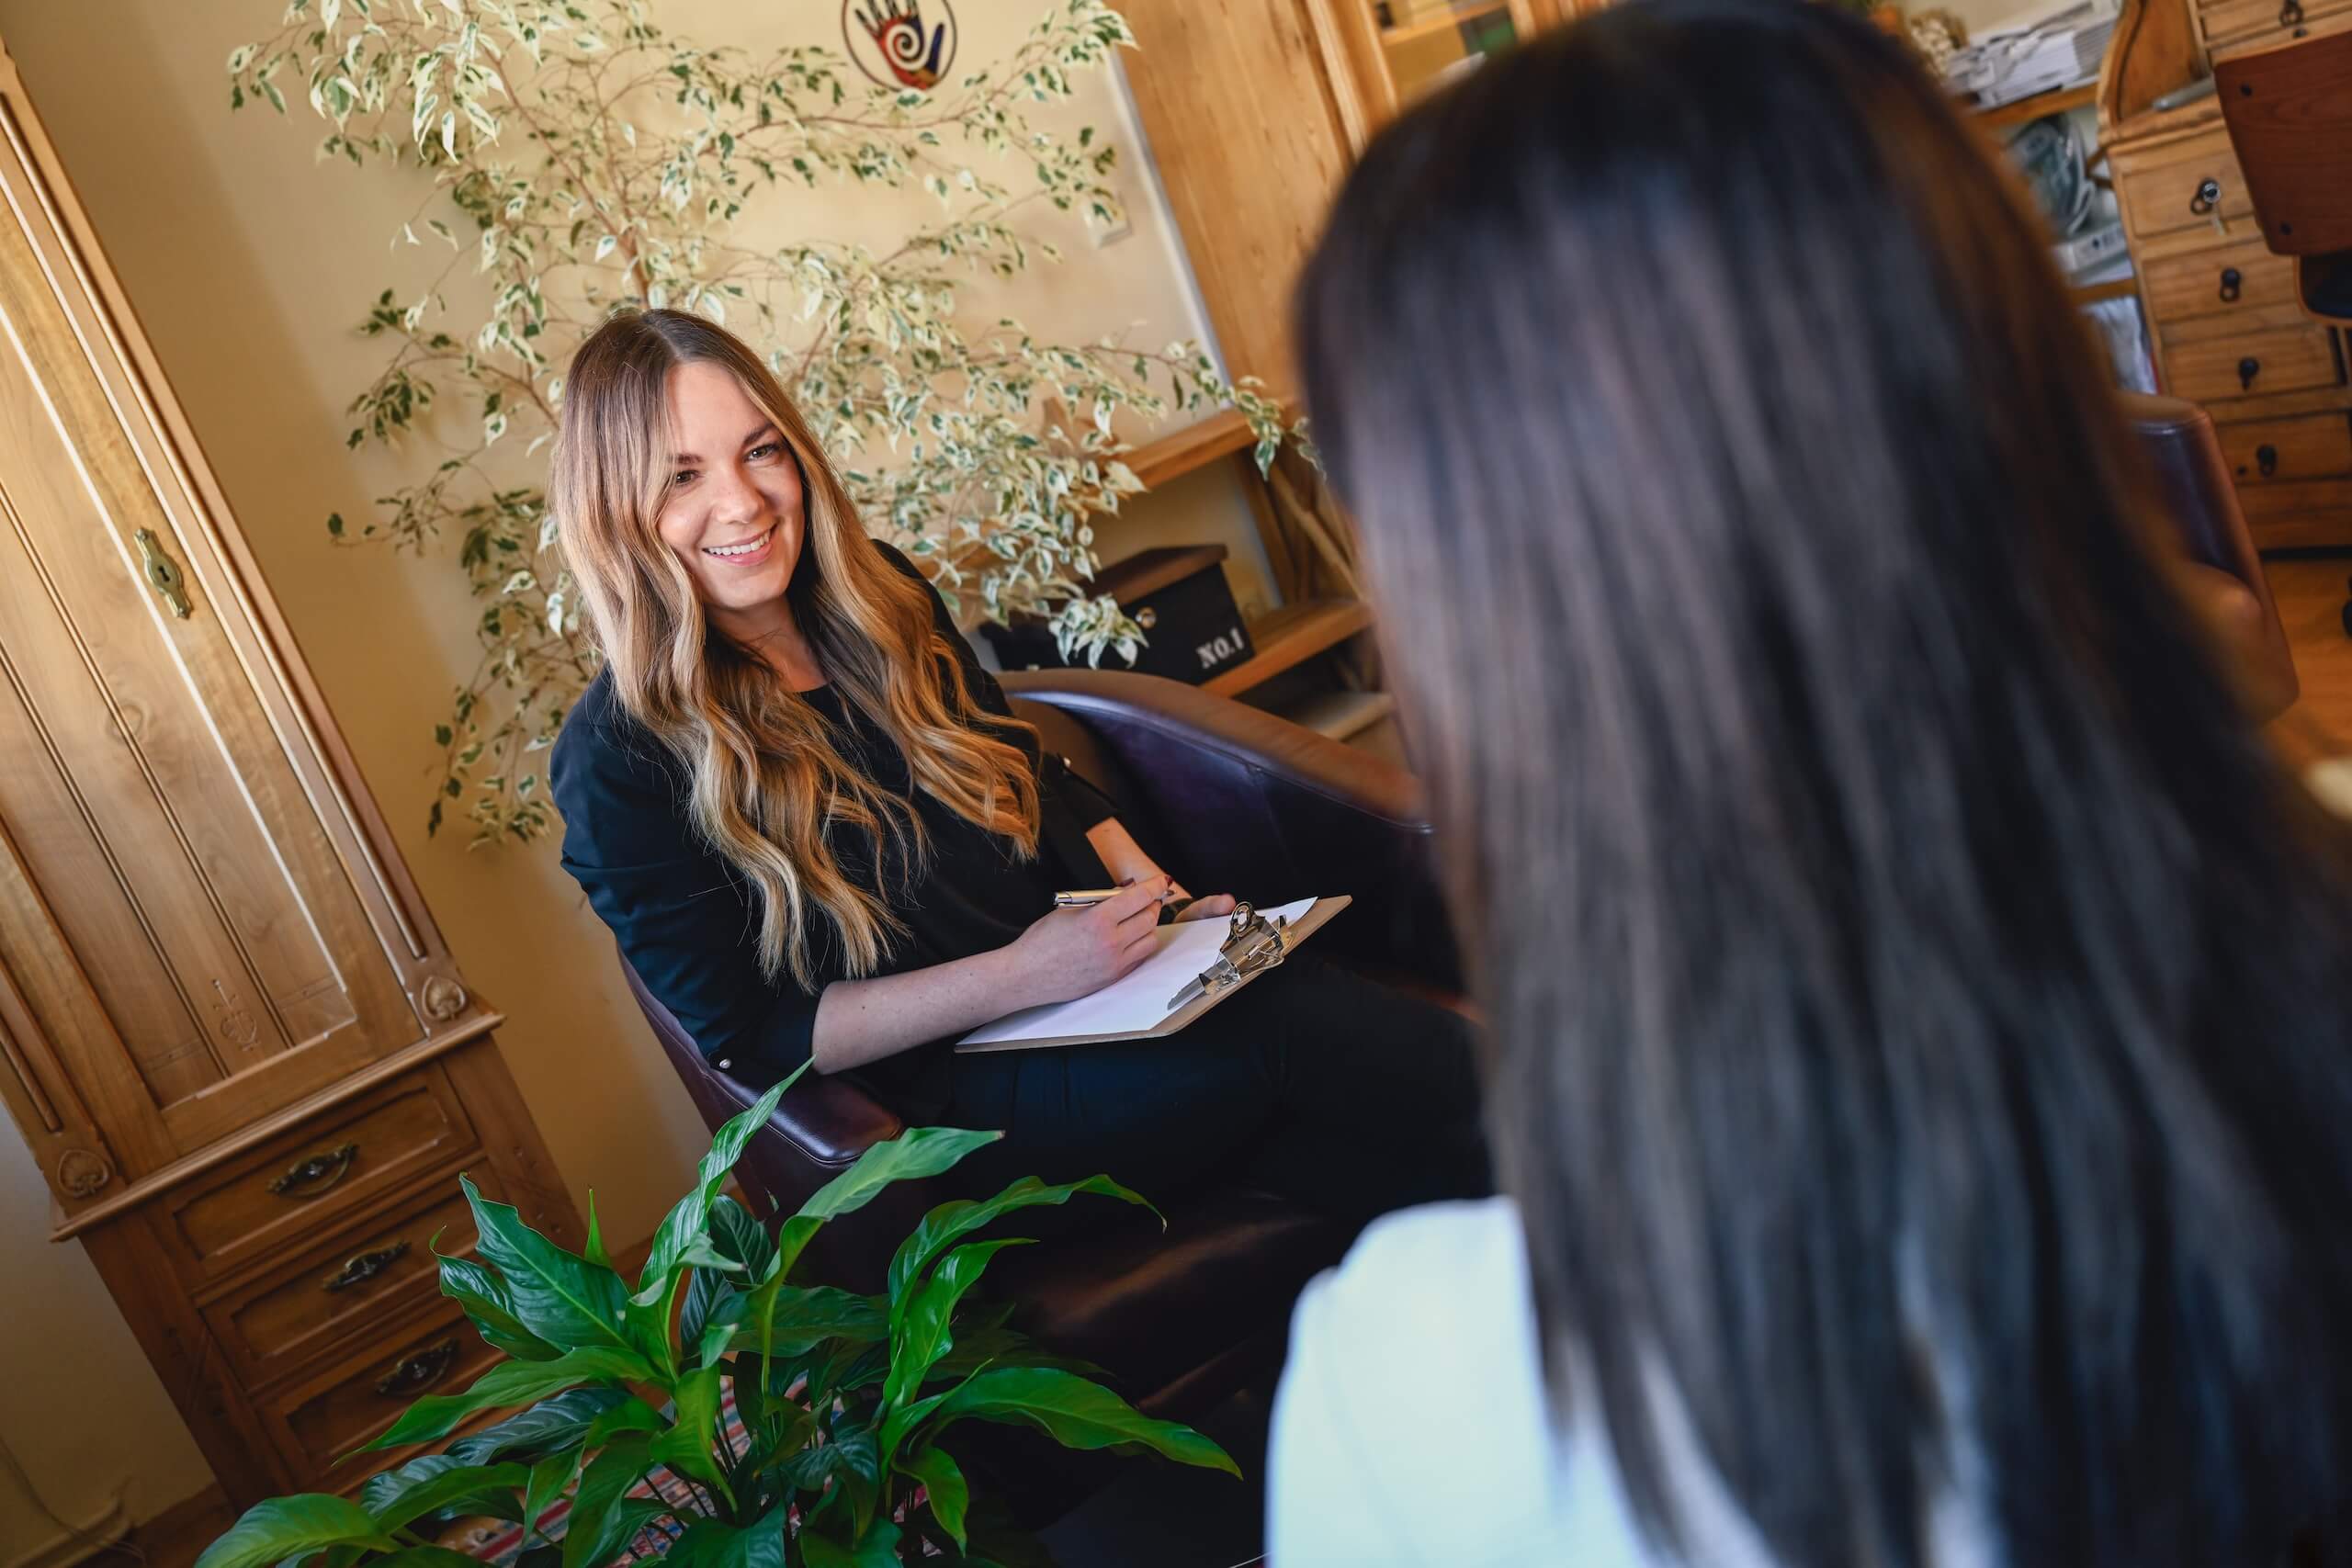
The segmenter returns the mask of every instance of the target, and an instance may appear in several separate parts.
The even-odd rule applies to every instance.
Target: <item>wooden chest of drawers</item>
[[[576,1244],[578,1220],[491,1037],[499,1015],[470,996],[362,784],[4,53],[0,56],[0,1101],[22,1131],[55,1204],[57,1238],[79,1238],[234,1506],[277,1493],[356,1488],[373,1466],[331,1462],[381,1428],[420,1391],[462,1385],[490,1354],[438,1292],[428,1242],[460,1250],[472,1240],[455,1179],[465,1169],[544,1232]]]
[[[2291,261],[2269,253],[2256,228],[2244,180],[2218,111],[2169,121],[2150,134],[2112,139],[2114,182],[2133,254],[2162,389],[2206,406],[2215,420],[2256,543],[2264,547],[2352,545],[2352,394],[2344,334],[2305,315],[2294,299]],[[2250,0],[2218,0],[2192,10],[2217,50],[2272,48],[2295,30],[2352,27],[2352,0],[2288,0],[2285,13],[2274,0],[2257,17]]]

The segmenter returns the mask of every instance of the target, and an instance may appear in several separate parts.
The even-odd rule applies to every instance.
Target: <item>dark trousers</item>
[[[1005,1139],[967,1156],[956,1184],[981,1195],[1025,1174],[1063,1182],[1102,1172],[1158,1203],[1210,1183],[1268,1191],[1353,1224],[1411,1203],[1488,1194],[1492,1185],[1481,1128],[1471,1028],[1459,1014],[1300,954],[1167,1039],[954,1056],[953,1099],[941,1121],[949,1125],[1005,1130]]]

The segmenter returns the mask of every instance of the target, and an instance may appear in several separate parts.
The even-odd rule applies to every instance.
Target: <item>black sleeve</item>
[[[876,547],[890,563],[923,586],[932,604],[935,626],[951,647],[976,701],[986,710],[1008,717],[1013,716],[1010,702],[997,680],[978,660],[967,639],[962,635],[935,587],[912,561],[894,547],[876,538]],[[1082,831],[1115,816],[1118,808],[1107,794],[1075,772],[1064,757],[1046,752],[1036,758],[1042,810],[1054,810],[1056,802],[1072,817]]]
[[[773,1081],[809,1058],[819,996],[834,975],[820,975],[815,990],[804,991],[788,978],[771,983],[761,971],[757,953],[758,898],[699,838],[687,814],[684,775],[656,740],[618,718],[605,723],[577,710],[558,739],[549,765],[551,792],[565,821],[562,861],[651,993],[672,1011],[707,1059],[746,1081]]]

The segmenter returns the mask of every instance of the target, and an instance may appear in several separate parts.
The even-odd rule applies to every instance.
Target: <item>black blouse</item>
[[[551,791],[565,821],[562,860],[650,990],[672,1010],[707,1058],[742,1082],[772,1082],[809,1057],[819,995],[846,973],[831,924],[818,916],[808,934],[814,985],[804,990],[786,975],[773,983],[761,973],[757,954],[759,897],[703,839],[688,816],[686,773],[658,739],[620,709],[608,670],[596,678],[568,716],[549,761]],[[907,927],[876,973],[889,974],[927,967],[1006,945],[1049,909],[1056,886],[1100,886],[1108,878],[1083,831],[1114,814],[1112,802],[1027,738],[1015,738],[1038,769],[1043,817],[1038,857],[1023,862],[1007,842],[914,788],[903,755],[881,727],[829,686],[801,694],[829,724],[841,756],[884,791],[910,802],[926,832],[929,852],[907,877],[893,851],[888,902]],[[946,1061],[941,1042],[873,1063],[861,1073],[905,1114],[944,1102]],[[1011,715],[1003,691],[976,660],[929,583],[936,624],[954,649],[977,702],[990,712]],[[845,874],[879,891],[870,835],[839,825],[828,829],[828,841]],[[902,554],[880,546],[898,569],[923,581]]]

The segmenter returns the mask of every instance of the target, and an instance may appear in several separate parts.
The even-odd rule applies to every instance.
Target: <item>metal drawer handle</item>
[[[356,1255],[346,1260],[339,1269],[322,1281],[322,1289],[328,1293],[338,1292],[370,1280],[409,1251],[409,1242],[401,1240],[389,1247]]]
[[[278,1195],[300,1199],[314,1198],[336,1185],[348,1171],[359,1149],[355,1141],[331,1150],[314,1154],[292,1167],[268,1183],[268,1190]]]
[[[2222,302],[2227,303],[2238,300],[2241,295],[2242,275],[2236,267],[2225,267],[2221,271],[2219,298]]]
[[[2221,195],[2221,186],[2215,178],[2206,177],[2199,183],[2188,206],[2192,215],[2203,216],[2215,210]]]
[[[376,1390],[380,1395],[396,1396],[429,1387],[448,1372],[458,1353],[458,1340],[452,1338],[414,1353],[400,1361],[376,1383]]]
[[[141,554],[142,574],[152,589],[176,618],[188,618],[193,612],[180,568],[164,550],[161,541],[153,530],[141,527],[133,536]]]
[[[2256,453],[2256,462],[2260,474],[2266,478],[2274,477],[2278,467],[2278,454],[2275,446],[2265,444],[2258,446]]]
[[[2282,27],[2295,26],[2304,21],[2306,16],[2301,0],[2284,0],[2278,14],[2278,24]]]
[[[2261,363],[2257,357],[2248,356],[2238,361],[2236,368],[2242,390],[2249,390],[2261,368]]]

